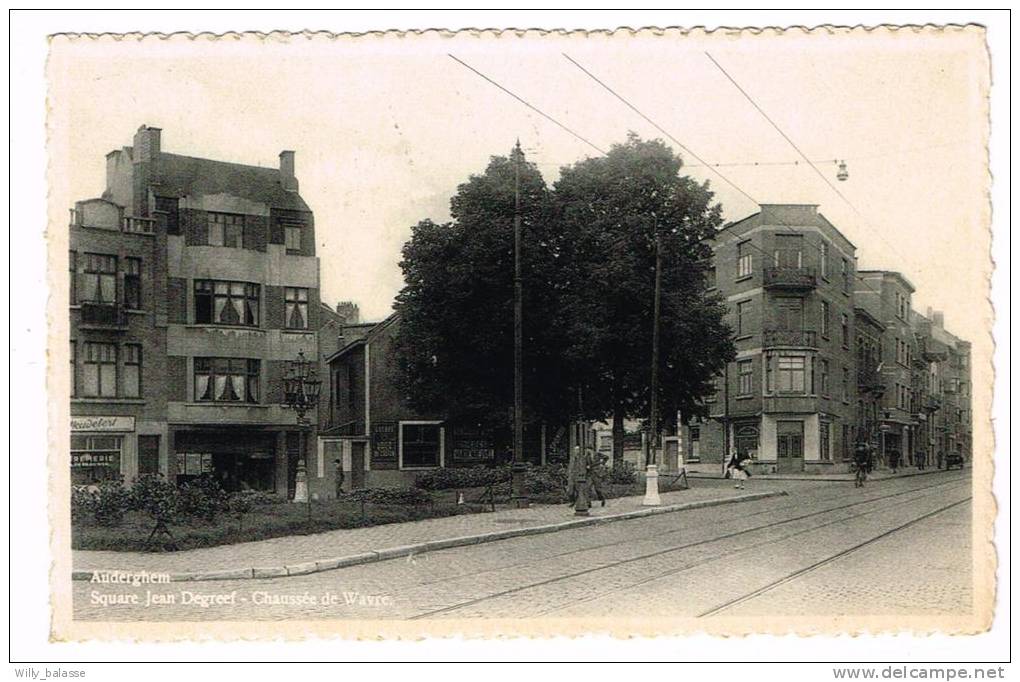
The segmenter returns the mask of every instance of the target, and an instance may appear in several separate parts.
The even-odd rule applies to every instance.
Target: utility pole
[[[650,452],[650,464],[657,464],[658,438],[658,399],[660,340],[661,282],[662,261],[661,256],[661,239],[656,229],[655,240],[655,268],[653,314],[652,358],[651,375],[650,426],[651,435]]]
[[[658,488],[657,454],[658,444],[658,389],[659,345],[661,290],[661,272],[662,268],[661,249],[661,241],[656,220],[654,225],[655,261],[653,313],[652,354],[649,441],[647,447],[649,455],[647,460],[646,473],[646,488],[643,505],[654,506],[661,504]]]
[[[515,199],[514,212],[514,402],[513,461],[511,471],[511,492],[514,508],[525,508],[530,505],[524,488],[525,468],[523,456],[523,394],[522,371],[523,342],[522,323],[521,230],[520,167],[522,152],[518,138],[514,150],[514,195]]]

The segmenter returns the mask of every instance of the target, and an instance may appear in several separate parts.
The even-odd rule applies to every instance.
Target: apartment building
[[[702,462],[723,462],[726,452],[748,453],[758,470],[783,472],[830,471],[844,467],[851,455],[856,422],[857,367],[854,330],[856,322],[854,301],[855,247],[812,205],[761,204],[760,212],[722,228],[713,245],[714,265],[710,283],[728,303],[730,324],[734,330],[738,359],[728,365],[709,404],[709,419],[689,423],[683,430],[686,457],[696,452]]]
[[[915,323],[912,306],[913,285],[901,273],[889,271],[861,270],[854,293],[858,305],[884,326],[881,348],[881,377],[885,388],[880,407],[881,455],[884,462],[888,462],[889,452],[896,451],[902,463],[909,464],[924,442],[917,400],[920,394],[917,373],[925,359],[915,335]]]
[[[317,330],[320,323],[319,274],[313,212],[300,196],[293,151],[280,152],[277,169],[165,153],[159,128],[140,127],[131,145],[111,152],[106,157],[107,187],[101,198],[77,203],[72,214],[71,239],[72,302],[72,369],[76,382],[72,406],[72,469],[82,469],[76,479],[160,472],[178,482],[211,473],[229,490],[251,489],[293,496],[299,459],[306,459],[310,494],[324,496],[333,490],[333,472],[314,447],[315,411],[310,414],[312,435],[283,404],[283,381],[290,363],[302,355],[314,363],[319,356]],[[120,456],[101,455],[100,447],[113,447],[119,442]],[[106,471],[84,463],[106,462]]]

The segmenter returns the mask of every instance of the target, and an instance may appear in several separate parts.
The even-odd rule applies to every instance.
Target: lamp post
[[[306,431],[310,429],[311,421],[307,416],[308,412],[316,407],[322,383],[318,378],[314,362],[305,359],[303,351],[299,351],[297,359],[288,362],[284,383],[284,407],[295,411],[300,429],[301,440],[299,456],[295,478],[295,492],[293,502],[298,503],[308,503],[309,499],[306,466],[306,458],[307,444]]]
[[[522,377],[523,331],[521,249],[521,209],[520,186],[520,164],[523,153],[518,139],[513,152],[514,158],[514,279],[514,396],[513,419],[513,457],[511,471],[511,497],[514,508],[528,508],[529,500],[525,487],[525,476],[526,468],[523,455],[523,390]]]

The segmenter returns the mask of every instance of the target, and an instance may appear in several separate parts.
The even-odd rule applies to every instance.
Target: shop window
[[[734,429],[734,446],[738,455],[746,454],[753,459],[757,459],[759,446],[759,430],[757,425],[747,424],[745,425],[737,425]]]
[[[309,290],[306,288],[285,287],[285,326],[289,329],[307,329],[309,325],[308,316],[308,298]]]
[[[71,485],[87,485],[108,480],[117,480],[120,475],[120,465],[123,437],[104,435],[80,435],[76,434],[71,436]]]
[[[287,254],[299,254],[302,249],[302,226],[288,225],[285,228],[285,246]]]
[[[110,255],[86,253],[83,271],[81,278],[81,288],[80,292],[82,302],[109,304],[113,306],[116,302],[117,257]]]
[[[777,363],[778,385],[778,391],[788,393],[804,393],[806,384],[805,359],[803,356],[780,356]]]
[[[752,275],[753,264],[752,255],[750,252],[750,241],[740,243],[737,247],[738,251],[737,262],[737,277],[740,278]]]
[[[196,401],[231,402],[257,403],[259,399],[259,386],[260,360],[251,359],[198,357],[194,359],[194,395]]]
[[[751,395],[753,392],[753,362],[749,360],[738,361],[738,393],[742,396]]]
[[[207,280],[196,280],[194,286],[194,298],[195,320],[196,324],[215,324],[258,327],[260,318],[260,285],[251,283]]]
[[[82,391],[86,397],[117,397],[117,348],[116,344],[98,343],[85,343],[85,352]]]
[[[440,463],[441,437],[441,428],[439,424],[426,424],[400,423],[401,437],[400,441],[401,467],[406,469],[411,468],[423,468],[438,467]]]
[[[124,290],[124,304],[126,308],[139,311],[142,307],[142,287],[141,258],[127,257],[125,261]]]
[[[142,347],[138,344],[125,344],[124,348],[123,389],[123,396],[137,398],[141,396]]]
[[[207,244],[215,246],[223,246],[235,248],[243,248],[243,236],[244,216],[235,214],[217,213],[211,212],[207,214],[208,238]]]

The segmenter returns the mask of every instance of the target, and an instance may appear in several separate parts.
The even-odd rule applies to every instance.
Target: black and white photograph
[[[989,54],[983,25],[917,26],[424,31],[52,35],[47,49],[47,385],[51,635],[56,641],[553,636],[979,634],[996,618],[993,467]]]

